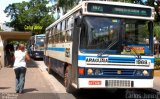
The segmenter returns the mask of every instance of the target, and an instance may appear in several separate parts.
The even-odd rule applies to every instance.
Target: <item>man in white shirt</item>
[[[16,93],[23,93],[24,85],[25,81],[26,67],[26,61],[29,61],[30,59],[29,55],[28,54],[25,50],[25,48],[24,44],[20,44],[18,49],[15,51],[14,56],[15,61],[14,62],[13,68],[15,72],[16,78]]]

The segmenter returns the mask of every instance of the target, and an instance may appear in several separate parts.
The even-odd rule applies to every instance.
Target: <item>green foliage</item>
[[[160,58],[158,57],[156,58],[155,59],[155,69],[160,69]]]
[[[66,12],[74,7],[73,6],[77,3],[75,2],[78,2],[78,0],[48,0],[52,2],[52,1],[57,2],[56,5],[53,5],[53,9],[55,10],[59,10],[60,7],[62,7],[64,13],[68,13]],[[54,10],[54,12],[55,12],[55,11]]]
[[[27,41],[14,41],[16,40],[9,42],[14,45],[24,44],[25,46],[27,43]]]
[[[159,23],[155,23],[154,26],[154,35],[156,35],[156,36],[160,41],[160,24]]]
[[[155,58],[155,63],[156,65],[160,65],[160,58]]]
[[[46,27],[50,25],[54,20],[52,16],[50,14],[49,16],[49,11],[50,7],[46,7],[46,6],[49,2],[46,0],[32,0],[28,2],[23,1],[22,3],[16,3],[10,4],[5,8],[4,12],[7,13],[7,16],[11,16],[11,22],[8,23],[10,26],[15,28],[15,30],[20,31],[25,31],[24,27],[25,25],[30,26],[28,25],[32,26],[36,25],[44,27],[41,29],[43,30],[34,30],[32,31],[36,33],[36,34],[40,33],[44,33]]]

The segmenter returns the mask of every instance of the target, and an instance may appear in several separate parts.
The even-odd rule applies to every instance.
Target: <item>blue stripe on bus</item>
[[[135,58],[131,57],[121,57],[107,56],[102,56],[102,57],[110,59],[107,61],[110,62],[116,62],[129,63],[134,63],[135,62]],[[48,50],[58,51],[61,52],[65,52],[65,48],[59,48],[49,47]],[[83,62],[86,58],[87,57],[97,57],[95,56],[90,56],[78,55],[78,60],[83,60]],[[147,59],[151,60],[151,63],[154,63],[155,59],[154,61],[154,58],[144,58],[142,59]]]
[[[47,49],[50,50],[62,52],[65,52],[65,48],[57,48],[51,47]]]
[[[108,58],[108,62],[113,63],[135,63],[135,58],[129,57],[117,57],[109,56]]]
[[[108,58],[108,62],[116,62],[129,63],[127,62],[131,63],[134,63],[136,58],[130,57],[121,57],[107,56],[109,57],[106,56],[105,58]],[[82,60],[82,61],[86,60],[86,57],[95,57],[96,59],[96,56],[87,56],[79,55],[78,58],[78,60]],[[147,59],[151,60],[151,63],[154,63],[155,59],[154,61],[154,58],[141,58],[143,59]]]
[[[88,76],[80,75],[79,78],[104,78],[111,79],[109,78],[114,79],[112,78],[117,79],[153,79],[153,76],[97,76],[99,75],[92,76]]]

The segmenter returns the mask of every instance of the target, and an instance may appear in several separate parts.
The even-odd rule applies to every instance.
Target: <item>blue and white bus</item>
[[[31,57],[35,59],[42,58],[44,57],[44,46],[45,34],[37,34],[39,35],[35,35],[30,38],[27,45],[28,52]]]
[[[72,86],[78,89],[85,88],[153,88],[153,72],[154,64],[153,41],[153,32],[154,8],[152,7],[136,4],[124,3],[120,2],[94,1],[82,1],[76,6],[62,17],[46,28],[45,55],[44,61],[48,67],[50,72],[51,70],[57,73],[64,78],[64,86],[68,92],[72,91],[71,86]]]

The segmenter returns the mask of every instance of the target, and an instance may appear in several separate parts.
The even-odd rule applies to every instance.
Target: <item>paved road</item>
[[[43,61],[30,61],[32,62],[28,63],[28,67],[26,77],[26,81],[24,93],[23,95],[19,95],[15,94],[15,77],[14,72],[12,68],[2,68],[2,70],[0,70],[0,99],[97,99],[101,97],[104,97],[104,99],[109,97],[113,99],[156,99],[160,99],[160,93],[159,95],[160,89],[159,91],[160,87],[159,81],[160,83],[160,77],[156,77],[155,80],[154,85],[154,89],[140,90],[108,90],[104,89],[86,90],[78,90],[72,93],[66,93],[65,89],[63,85],[63,79],[57,75],[55,74],[48,74],[47,70],[46,72],[47,67],[45,66]]]

